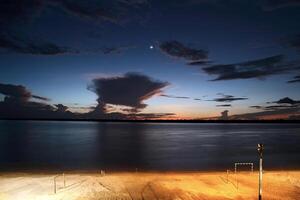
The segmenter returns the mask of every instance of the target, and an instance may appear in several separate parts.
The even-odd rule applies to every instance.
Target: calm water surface
[[[114,123],[92,122],[57,122],[35,121],[0,121],[0,170],[4,171],[13,170],[43,170],[47,169],[56,170],[95,170],[99,169],[120,170],[157,170],[225,170],[233,167],[233,162],[253,162],[257,167],[257,155],[256,145],[261,142],[265,144],[265,157],[264,164],[267,169],[275,169],[300,168],[300,124],[202,124],[158,123]]]

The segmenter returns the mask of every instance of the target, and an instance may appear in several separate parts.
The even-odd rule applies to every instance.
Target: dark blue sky
[[[98,0],[77,1],[67,0],[5,0],[0,2],[0,93],[1,107],[11,106],[16,109],[3,109],[4,116],[18,117],[18,108],[25,112],[21,117],[38,116],[31,113],[32,109],[48,110],[53,118],[57,112],[57,104],[62,104],[72,112],[90,112],[94,118],[110,118],[113,112],[120,117],[147,116],[158,115],[165,118],[199,118],[216,116],[226,108],[231,115],[244,114],[239,118],[268,118],[272,116],[280,117],[299,116],[300,52],[300,2],[296,0],[259,0],[255,1],[221,0],[187,0],[183,1],[119,0],[108,1]],[[35,95],[48,98],[47,100],[33,97]]]

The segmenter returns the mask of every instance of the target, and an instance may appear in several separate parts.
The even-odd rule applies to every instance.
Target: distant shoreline
[[[96,122],[119,122],[132,123],[130,122],[137,123],[300,123],[300,120],[285,120],[281,119],[275,120],[127,120],[99,119],[33,119],[28,119],[30,118],[22,119],[23,118],[17,119],[7,119],[5,118],[1,119],[0,117],[0,120],[5,121],[75,121]]]

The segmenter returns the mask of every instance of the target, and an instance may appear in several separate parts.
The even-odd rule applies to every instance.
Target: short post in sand
[[[63,175],[64,187],[65,189],[66,186],[65,173],[63,173]]]
[[[54,194],[56,194],[56,175],[54,178]]]
[[[263,176],[262,171],[263,155],[264,145],[260,143],[261,144],[258,144],[257,148],[259,155],[260,159],[259,160],[259,194],[258,199],[261,200],[262,200],[262,174]]]

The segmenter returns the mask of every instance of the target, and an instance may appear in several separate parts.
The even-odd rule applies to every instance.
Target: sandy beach
[[[49,174],[27,173],[22,174],[10,173],[0,174],[0,200],[83,200],[120,199],[124,200],[169,199],[187,200],[191,199],[200,200],[212,200],[235,199],[239,200],[246,199],[257,199],[258,189],[258,174],[256,170],[255,172],[238,172],[236,176],[234,172],[230,172],[227,177],[227,172],[175,172],[165,173],[149,172],[145,173],[139,172],[122,172],[106,173],[104,176],[99,173],[65,173],[65,182],[62,174]],[[264,172],[263,187],[263,195],[264,199],[276,199],[295,200],[300,198],[300,171],[268,171]],[[54,178],[56,175],[56,194],[54,188]]]

